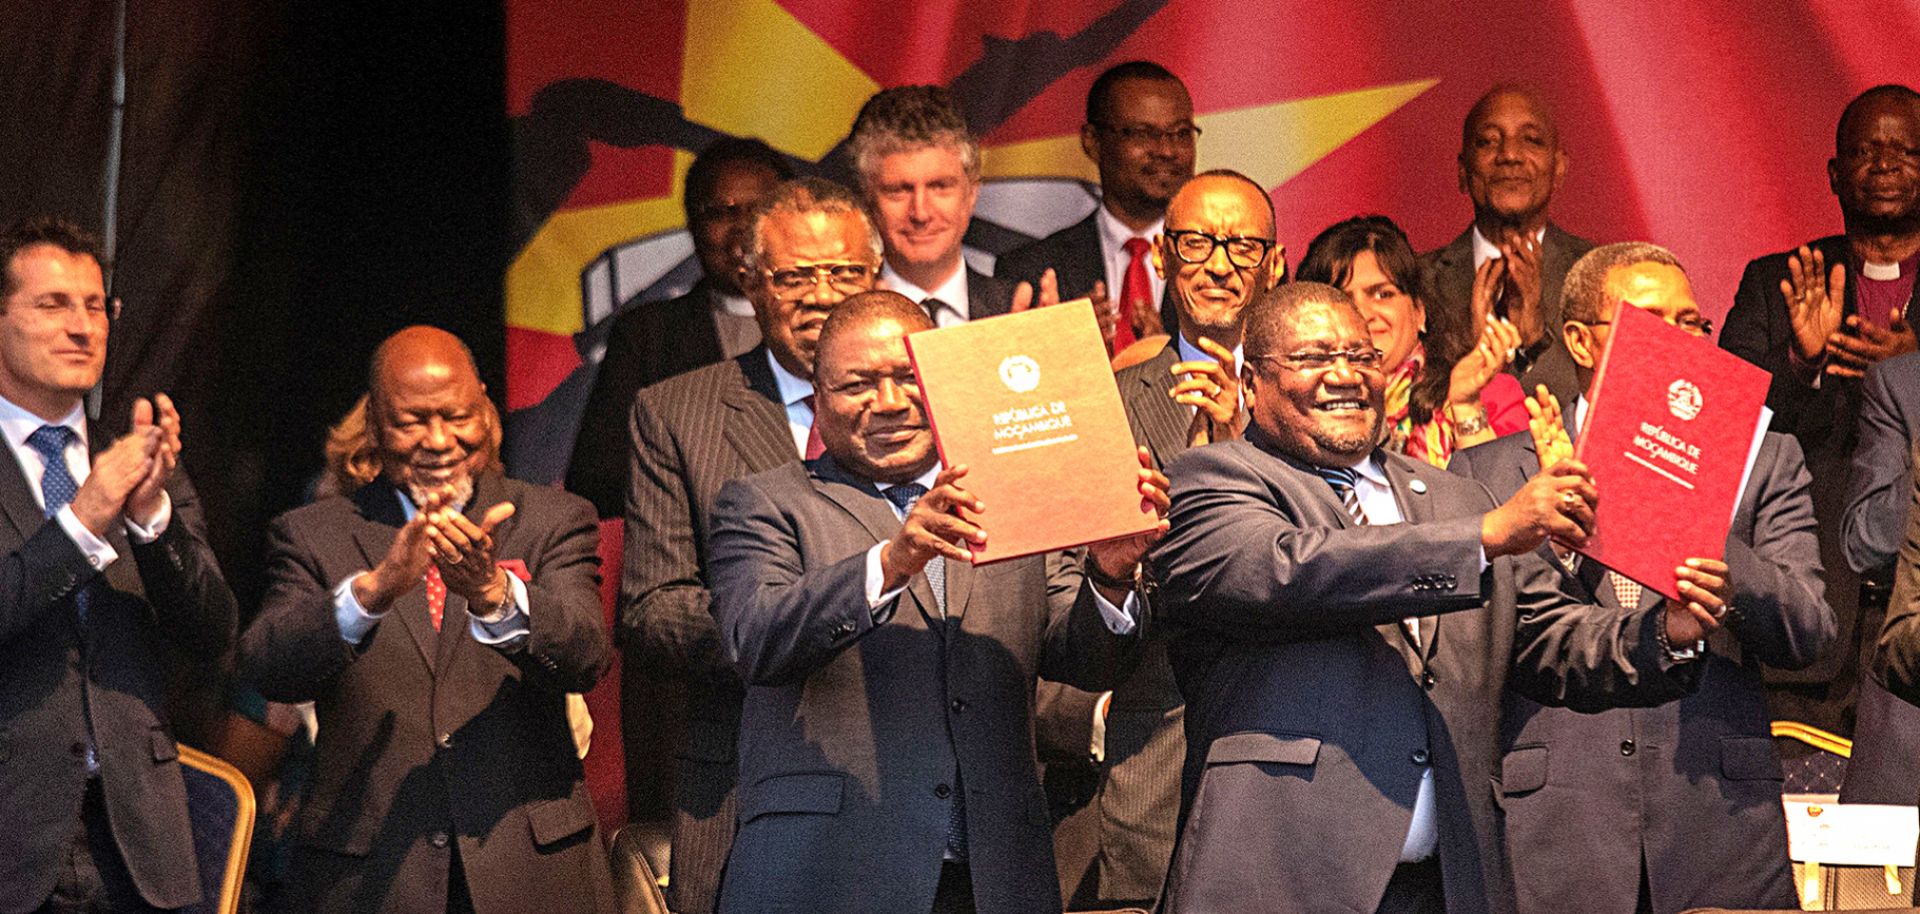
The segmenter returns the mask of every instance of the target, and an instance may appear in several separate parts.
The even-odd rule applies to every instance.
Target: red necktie
[[[1147,269],[1147,256],[1151,246],[1145,238],[1132,238],[1125,242],[1124,249],[1130,256],[1120,292],[1114,351],[1119,352],[1136,341],[1135,329],[1139,316],[1145,309],[1153,307],[1152,288]]]
[[[815,412],[813,424],[810,425],[803,459],[810,460],[816,459],[824,454],[824,445],[819,433],[817,419],[817,412]],[[811,411],[815,411],[815,397],[812,393],[804,397],[802,401]]]
[[[429,609],[430,619],[436,632],[441,629],[446,603],[447,589],[437,566],[430,563],[424,575],[424,580]]]

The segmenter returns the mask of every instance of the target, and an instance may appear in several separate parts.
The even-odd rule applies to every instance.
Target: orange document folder
[[[986,511],[975,520],[988,533],[987,543],[971,548],[976,565],[1070,547],[1153,530],[1159,522],[1137,490],[1140,463],[1091,304],[1081,300],[951,327],[912,333],[906,340],[944,466],[968,466],[961,485],[983,501]]]
[[[1588,466],[1599,494],[1595,533],[1580,553],[1673,600],[1679,597],[1674,569],[1690,557],[1722,558],[1729,529],[1764,429],[1764,405],[1770,378],[1765,371],[1636,307],[1621,304],[1614,319],[1611,341],[1591,387],[1589,409],[1577,443],[1577,457]]]

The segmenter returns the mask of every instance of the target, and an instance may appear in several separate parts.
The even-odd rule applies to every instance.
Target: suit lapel
[[[746,382],[743,386],[729,386],[720,395],[727,409],[723,421],[723,434],[748,468],[749,474],[772,469],[794,461],[800,456],[795,449],[783,401],[771,368],[767,349],[763,344],[735,359]]]
[[[969,265],[966,269],[967,280],[968,316],[969,321],[1009,313],[1011,302],[1011,290],[1005,283],[973,270]]]
[[[1145,444],[1150,450],[1157,465],[1163,467],[1187,448],[1186,431],[1191,420],[1186,409],[1171,399],[1170,392],[1178,379],[1171,374],[1171,369],[1178,361],[1177,345],[1171,338],[1161,351],[1142,365],[1140,371],[1133,376],[1137,382],[1124,392],[1125,405],[1138,424]]]
[[[1474,273],[1472,239],[1472,226],[1443,248],[1438,260],[1438,268],[1435,273],[1436,290],[1443,301],[1458,303],[1464,310],[1471,302]]]
[[[378,479],[357,490],[352,497],[359,509],[360,519],[353,532],[353,538],[369,569],[377,566],[384,558],[405,521],[405,515],[393,486],[384,479]],[[413,587],[395,601],[387,615],[398,618],[419,651],[422,660],[430,670],[435,666],[437,637],[431,626],[424,587]]]
[[[1097,206],[1095,212],[1072,226],[1065,245],[1071,254],[1060,263],[1050,264],[1055,270],[1063,296],[1073,289],[1081,295],[1090,294],[1093,282],[1105,280],[1105,264],[1096,221],[1098,211]],[[1108,290],[1110,298],[1117,299],[1120,289]]]
[[[48,520],[28,486],[24,470],[13,448],[7,447],[5,467],[11,467],[12,472],[0,472],[0,507],[19,534],[19,540],[23,542],[33,534]]]
[[[872,483],[856,478],[842,470],[830,456],[808,463],[811,478],[817,490],[844,510],[878,543],[890,540],[902,524],[891,505]],[[942,631],[939,606],[924,573],[914,575],[906,588],[919,605],[930,629]],[[948,588],[949,603],[953,603],[953,583],[950,576]]]

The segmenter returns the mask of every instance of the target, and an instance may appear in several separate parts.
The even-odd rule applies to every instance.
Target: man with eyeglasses
[[[217,566],[193,490],[180,466],[181,417],[166,394],[136,400],[126,434],[116,437],[83,412],[84,397],[99,382],[117,303],[105,294],[98,242],[70,222],[42,217],[18,222],[0,234],[0,428],[10,455],[0,476],[0,547],[7,551],[0,583],[0,796],[0,910],[142,912],[179,909],[203,898],[182,777],[167,708],[168,653],[212,666],[232,647],[238,622],[235,601]]]
[[[687,294],[664,302],[624,302],[607,331],[606,348],[584,408],[568,468],[566,488],[591,500],[602,518],[620,517],[627,489],[626,420],[635,393],[641,388],[681,373],[741,355],[760,342],[758,321],[737,277],[744,229],[756,206],[780,182],[794,176],[786,160],[761,140],[727,137],[705,148],[687,170],[684,199],[686,225],[703,275]]]
[[[1171,631],[1170,656],[1185,697],[1188,741],[1180,836],[1162,909],[1170,914],[1283,914],[1312,911],[1480,912],[1510,907],[1492,786],[1502,690],[1510,684],[1544,701],[1588,708],[1667,701],[1688,689],[1695,664],[1665,649],[1703,637],[1726,594],[1709,587],[1688,605],[1630,610],[1582,602],[1513,561],[1553,540],[1582,543],[1591,530],[1596,493],[1584,466],[1572,460],[1532,474],[1501,504],[1477,483],[1382,449],[1385,375],[1365,322],[1345,291],[1300,281],[1268,292],[1246,310],[1242,383],[1251,422],[1243,438],[1189,451],[1171,463],[1171,529],[1150,555],[1156,614]]]
[[[1856,740],[1841,795],[1844,801],[1911,805],[1920,794],[1920,710],[1899,701],[1863,673],[1888,603],[1894,551],[1904,531],[1908,443],[1883,433],[1896,386],[1920,387],[1920,375],[1897,357],[1917,350],[1909,312],[1920,299],[1920,93],[1907,85],[1873,86],[1849,102],[1840,116],[1826,178],[1842,215],[1844,232],[1750,261],[1725,321],[1721,346],[1771,372],[1768,405],[1775,411],[1772,428],[1798,438],[1814,479],[1813,494],[1828,596],[1840,621],[1840,648],[1802,674],[1769,677],[1775,717],[1805,721]],[[1888,385],[1903,374],[1908,385]]]
[[[627,659],[626,673],[683,681],[686,690],[685,737],[676,778],[669,900],[677,914],[707,914],[713,910],[735,823],[736,746],[744,687],[720,644],[708,606],[707,542],[715,496],[727,481],[819,455],[822,445],[814,431],[813,369],[816,344],[826,317],[843,299],[872,287],[881,261],[881,241],[855,194],[821,178],[800,178],[778,185],[754,212],[748,228],[738,283],[753,303],[763,342],[745,354],[644,388],[634,399],[630,420],[632,473],[627,503],[620,613],[615,627]]]
[[[1463,123],[1461,147],[1457,157],[1459,190],[1473,203],[1474,222],[1449,244],[1420,258],[1435,300],[1427,306],[1450,308],[1464,320],[1470,315],[1476,340],[1489,315],[1472,313],[1476,275],[1486,275],[1501,288],[1494,311],[1512,321],[1522,334],[1522,347],[1508,367],[1527,391],[1544,383],[1564,402],[1571,402],[1579,393],[1573,366],[1560,339],[1562,282],[1569,266],[1594,245],[1550,222],[1547,209],[1564,181],[1570,160],[1560,141],[1557,123],[1545,99],[1531,87],[1508,84],[1494,86],[1474,104]]]
[[[1117,314],[1112,350],[1118,354],[1138,339],[1171,332],[1174,318],[1166,292],[1167,282],[1151,267],[1150,252],[1175,192],[1194,174],[1197,136],[1192,101],[1184,84],[1162,65],[1138,59],[1113,66],[1097,77],[1086,97],[1086,121],[1080,129],[1080,148],[1099,170],[1101,198],[1093,213],[1064,229],[1002,255],[995,265],[995,277],[1039,285],[1046,270],[1054,270],[1061,299],[1089,296],[1110,301]]]
[[[1137,671],[1108,696],[1051,683],[1041,683],[1039,728],[1051,802],[1062,821],[1056,831],[1064,895],[1078,908],[1152,907],[1162,888],[1174,840],[1184,746],[1182,700],[1161,640],[1151,637]],[[1210,171],[1186,182],[1173,197],[1150,263],[1167,284],[1176,315],[1169,339],[1145,361],[1122,369],[1115,377],[1136,443],[1149,449],[1157,468],[1192,446],[1237,437],[1244,422],[1236,370],[1243,308],[1285,275],[1284,251],[1274,242],[1275,222],[1270,198],[1257,183],[1237,172]]]
[[[1501,807],[1520,914],[1672,912],[1695,908],[1790,909],[1796,902],[1781,808],[1781,766],[1772,741],[1762,668],[1804,669],[1834,643],[1835,621],[1822,593],[1808,472],[1795,439],[1769,431],[1764,437],[1721,555],[1691,558],[1677,571],[1681,593],[1712,609],[1719,628],[1703,644],[1670,639],[1674,653],[1698,653],[1699,688],[1675,701],[1652,707],[1602,710],[1548,706],[1519,691],[1507,692],[1501,743]],[[1576,261],[1565,282],[1563,337],[1585,390],[1607,350],[1619,308],[1639,307],[1696,336],[1710,334],[1680,263],[1665,248],[1639,242],[1603,245]],[[1557,404],[1539,404],[1543,434],[1518,433],[1457,453],[1449,469],[1484,483],[1497,499],[1513,492],[1559,454],[1570,454],[1589,405],[1583,393],[1563,428]],[[1666,599],[1580,556],[1537,550],[1515,559],[1518,575],[1546,582],[1577,600],[1625,610],[1667,607]]]

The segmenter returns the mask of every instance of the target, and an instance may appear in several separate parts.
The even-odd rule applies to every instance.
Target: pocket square
[[[496,565],[524,582],[530,582],[532,578],[524,560],[514,559],[497,560]]]

